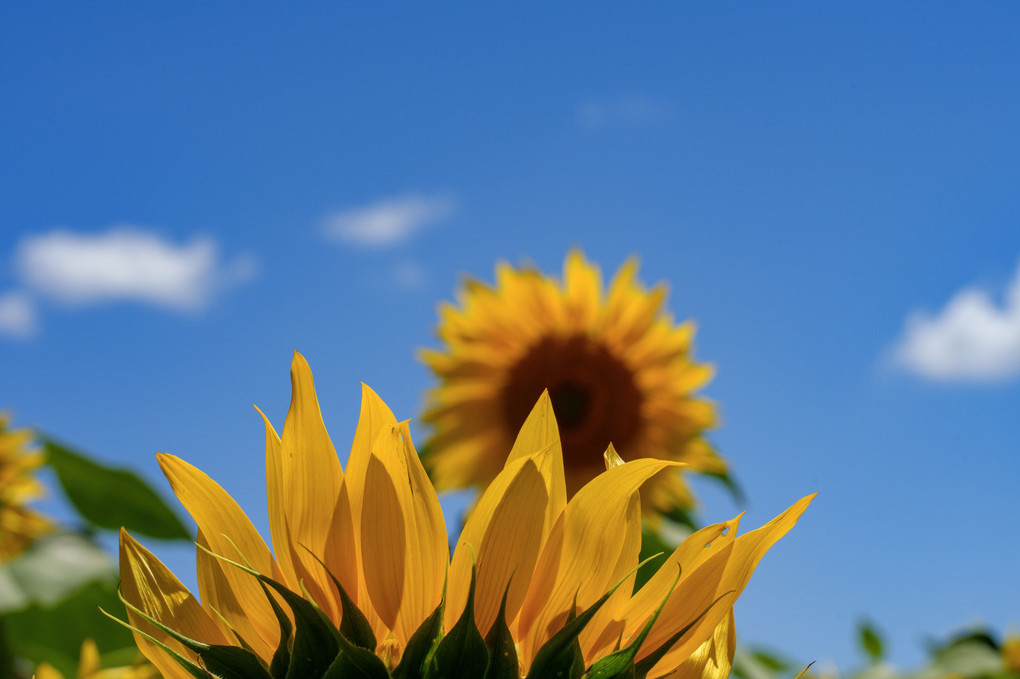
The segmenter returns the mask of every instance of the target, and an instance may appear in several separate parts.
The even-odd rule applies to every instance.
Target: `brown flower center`
[[[641,395],[634,381],[633,371],[615,356],[603,345],[584,336],[546,337],[530,349],[512,368],[502,394],[503,411],[508,431],[517,432],[544,389],[548,389],[560,430],[565,466],[602,468],[602,454],[610,443],[624,451],[636,436],[640,427]]]

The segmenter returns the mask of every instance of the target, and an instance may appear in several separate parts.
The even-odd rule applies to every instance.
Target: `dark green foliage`
[[[515,643],[506,621],[506,605],[509,588],[509,583],[504,593],[497,618],[486,637],[485,642],[489,652],[489,664],[484,679],[519,679],[519,665]]]
[[[861,649],[866,653],[872,663],[877,663],[881,661],[884,655],[884,645],[882,639],[877,630],[869,621],[863,620],[858,625],[858,638]]]
[[[394,679],[421,679],[425,676],[427,664],[439,643],[442,637],[442,626],[444,610],[444,605],[442,601],[430,616],[419,627],[410,638],[398,666],[393,670],[392,675]]]
[[[83,519],[94,527],[110,530],[118,530],[123,526],[131,532],[155,538],[193,540],[192,536],[178,517],[149,485],[134,473],[125,470],[109,468],[48,438],[42,438],[48,465],[54,470],[65,493]]]
[[[477,628],[474,615],[475,569],[472,568],[468,597],[463,613],[448,634],[440,641],[426,675],[437,679],[447,677],[484,677],[488,664],[488,651],[485,642]]]

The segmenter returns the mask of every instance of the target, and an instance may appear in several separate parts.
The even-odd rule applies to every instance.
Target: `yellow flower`
[[[599,269],[576,250],[565,259],[562,284],[530,268],[516,269],[505,263],[497,264],[494,287],[469,279],[460,294],[460,307],[442,305],[437,333],[445,348],[421,351],[421,357],[441,381],[429,394],[425,420],[434,423],[434,434],[426,446],[426,465],[439,490],[487,485],[501,471],[507,450],[539,395],[548,389],[561,429],[566,485],[570,497],[602,470],[602,453],[611,442],[628,459],[663,457],[686,463],[685,471],[725,474],[726,464],[703,438],[703,432],[717,422],[714,405],[694,394],[712,378],[713,367],[692,360],[693,322],[677,324],[662,307],[667,293],[664,283],[648,290],[636,280],[637,259],[628,259],[604,292]],[[668,511],[671,507],[691,508],[693,499],[679,472],[654,476],[641,490],[646,510]]]
[[[134,665],[102,669],[99,652],[94,640],[88,639],[83,642],[81,649],[77,679],[159,679],[159,674],[154,666],[143,660]],[[35,679],[64,679],[63,674],[47,663],[41,663],[35,670]]]
[[[34,471],[43,464],[43,456],[36,452],[28,452],[27,448],[32,440],[32,433],[29,429],[8,430],[9,416],[0,412],[0,562],[9,561],[23,552],[37,536],[51,531],[53,527],[50,521],[26,506],[28,502],[43,495],[44,487],[33,475]]]
[[[573,665],[592,676],[618,676],[605,668],[635,666],[647,676],[722,677],[728,672],[733,646],[732,606],[764,552],[792,527],[812,498],[804,498],[763,528],[736,537],[738,519],[706,527],[682,544],[643,588],[632,595],[641,538],[640,485],[675,462],[650,459],[623,462],[607,450],[608,469],[567,500],[560,441],[549,398],[543,395],[525,422],[503,468],[477,502],[450,559],[447,533],[437,496],[412,444],[407,422],[399,422],[371,388],[363,387],[361,412],[346,468],[342,468],[323,423],[308,365],[297,353],[291,368],[293,399],[280,437],[266,419],[268,504],[272,552],[231,496],[202,472],[171,454],[157,457],[176,495],[198,524],[198,600],[167,568],[123,530],[121,534],[122,593],[140,650],[169,678],[228,674],[233,677],[329,677],[415,678],[553,677]]]
[[[1013,673],[1020,674],[1020,635],[1008,635],[1004,640],[1002,646],[1002,653],[1005,671]]]

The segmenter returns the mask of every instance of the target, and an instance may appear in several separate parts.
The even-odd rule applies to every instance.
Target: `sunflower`
[[[566,257],[561,284],[531,268],[516,269],[505,263],[497,264],[495,286],[468,279],[459,296],[461,306],[441,305],[437,333],[445,349],[421,351],[420,356],[441,381],[428,395],[424,419],[434,425],[433,435],[426,445],[426,464],[438,490],[487,485],[499,473],[513,439],[539,395],[548,390],[560,427],[567,488],[571,496],[601,471],[601,455],[610,443],[627,458],[664,458],[687,463],[683,470],[725,475],[726,465],[702,436],[717,421],[714,405],[694,393],[712,378],[713,367],[692,360],[693,322],[677,324],[663,308],[667,287],[661,283],[650,290],[636,281],[637,259],[628,259],[604,292],[599,269],[576,250]],[[693,506],[693,497],[679,472],[675,471],[654,476],[641,490],[646,509],[660,511]]]
[[[154,666],[143,660],[133,665],[108,668],[102,668],[98,648],[93,640],[87,639],[83,643],[81,647],[77,679],[159,679],[159,674]],[[41,663],[35,669],[35,679],[64,679],[63,674],[47,663]]]
[[[40,453],[27,451],[33,436],[29,429],[12,430],[8,428],[10,420],[7,414],[0,412],[0,562],[6,562],[18,556],[40,535],[51,531],[53,527],[50,521],[25,505],[44,494],[44,487],[32,474],[45,461]]]
[[[450,558],[445,525],[434,487],[426,475],[410,437],[408,422],[399,423],[375,393],[363,386],[361,411],[346,469],[342,468],[323,423],[307,362],[297,354],[291,368],[293,395],[281,436],[265,419],[268,502],[272,552],[230,495],[202,472],[171,454],[157,456],[173,490],[198,524],[198,583],[201,599],[194,597],[163,564],[122,529],[120,551],[122,597],[139,647],[166,678],[228,676],[237,679],[277,677],[411,679],[598,677],[724,677],[728,672],[734,643],[732,607],[764,552],[793,526],[812,498],[804,498],[764,527],[736,537],[738,519],[706,527],[684,542],[642,588],[632,593],[641,539],[640,485],[675,462],[650,459],[623,462],[609,449],[607,469],[567,501],[558,430],[548,396],[541,398],[525,422],[504,466],[477,502]]]

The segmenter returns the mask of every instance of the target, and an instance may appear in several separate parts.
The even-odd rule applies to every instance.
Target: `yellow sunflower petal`
[[[517,460],[531,458],[538,452],[548,449],[549,453],[541,458],[549,465],[548,474],[543,476],[547,485],[548,505],[543,533],[547,535],[553,524],[567,504],[567,499],[562,450],[558,427],[548,392],[544,390],[518,433],[507,460],[507,464]]]
[[[178,499],[191,515],[207,541],[210,552],[247,564],[252,568],[277,580],[282,579],[282,574],[267,546],[240,507],[223,489],[200,470],[172,455],[162,453],[157,455],[158,462]],[[221,570],[232,594],[229,600],[219,598],[217,591],[207,592],[202,588],[202,597],[237,629],[262,657],[270,657],[279,640],[278,622],[262,588],[256,579],[236,568],[213,562],[206,554],[200,561],[208,568],[215,564]]]
[[[666,679],[728,679],[732,668],[732,662],[736,644],[734,615],[731,609],[729,614],[715,629],[711,637],[695,650],[681,665],[678,669],[666,675]]]
[[[732,607],[733,601],[740,595],[764,553],[792,528],[815,496],[811,494],[800,500],[767,524],[753,531],[737,537],[718,554],[708,558],[691,577],[698,577],[702,570],[713,581],[719,556],[729,550],[722,576],[718,581],[713,598],[726,595],[725,600],[711,609],[682,641],[661,659],[656,668],[676,667],[708,638]],[[683,580],[668,602],[639,654],[639,658],[649,653],[670,635],[669,630],[679,629],[695,619],[707,605],[704,597],[684,599]],[[697,590],[704,593],[709,587],[702,584]]]
[[[366,587],[378,614],[402,646],[439,604],[445,579],[448,550],[445,526],[435,492],[411,446],[406,424],[384,427],[373,445],[366,472],[361,520],[362,556]]]
[[[330,578],[312,554],[323,556],[344,480],[343,471],[322,419],[310,367],[302,355],[295,351],[291,368],[292,398],[282,434],[281,476],[283,493],[283,507],[292,540],[296,546],[294,553],[313,598],[336,619],[339,614],[333,603],[336,598],[326,595],[333,588]]]
[[[207,643],[226,644],[230,642],[212,617],[170,571],[160,561],[122,529],[120,533],[120,566],[121,588],[124,598],[152,618],[194,639],[199,639]],[[191,676],[155,644],[134,632],[135,642],[141,651],[167,679],[187,679]],[[150,623],[128,609],[129,623],[158,639],[186,657],[195,660],[195,655]]]
[[[450,629],[460,616],[467,601],[472,566],[476,565],[477,576],[474,611],[477,628],[485,635],[496,618],[503,595],[509,585],[506,607],[507,623],[513,622],[519,609],[536,564],[543,539],[543,530],[549,498],[545,481],[539,467],[532,458],[522,458],[511,462],[486,490],[471,513],[458,541],[451,564],[445,615],[446,628]],[[550,455],[549,446],[533,455]]]
[[[518,630],[525,662],[530,663],[534,653],[564,622],[575,602],[582,609],[589,607],[637,564],[640,545],[640,519],[632,513],[636,508],[635,495],[642,483],[658,472],[677,463],[661,460],[641,459],[613,468],[596,477],[571,499],[553,528],[541,554],[519,615]],[[625,582],[621,589],[626,590],[629,586]]]

